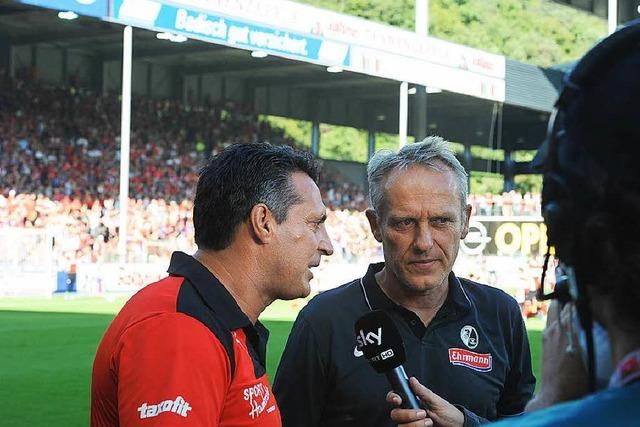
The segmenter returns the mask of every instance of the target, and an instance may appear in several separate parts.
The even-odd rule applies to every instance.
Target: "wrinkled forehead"
[[[392,170],[383,179],[381,184],[382,190],[382,201],[381,208],[384,210],[391,208],[390,203],[396,203],[401,200],[408,200],[415,199],[421,194],[425,197],[431,198],[437,195],[441,198],[450,196],[451,202],[458,209],[462,209],[464,201],[460,199],[460,189],[456,174],[451,168],[440,162],[434,162],[434,164],[424,165],[418,164]]]

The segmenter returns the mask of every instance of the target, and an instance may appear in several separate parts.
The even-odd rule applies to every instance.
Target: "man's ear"
[[[369,208],[365,212],[367,218],[369,222],[373,236],[378,242],[382,242],[382,237],[380,219],[377,214],[374,210]]]
[[[273,239],[275,234],[274,234],[276,222],[275,218],[273,214],[266,204],[262,203],[258,203],[251,208],[248,220],[248,226],[251,231],[253,236],[258,242],[263,244],[267,243]]]
[[[462,215],[463,215],[462,221],[463,221],[462,227],[461,240],[463,240],[467,236],[469,229],[469,224],[472,207],[469,203],[465,208]]]

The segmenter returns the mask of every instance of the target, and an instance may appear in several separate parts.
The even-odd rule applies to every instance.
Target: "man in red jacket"
[[[177,251],[172,255],[167,278],[144,288],[129,300],[107,330],[97,350],[92,379],[91,426],[281,426],[280,414],[266,376],[265,355],[268,332],[258,320],[259,315],[274,299],[292,299],[307,296],[310,291],[311,268],[318,265],[322,255],[330,255],[333,250],[324,225],[326,215],[317,184],[317,166],[310,155],[287,147],[264,144],[239,144],[228,148],[213,158],[202,171],[198,182],[194,204],[195,241],[199,250],[192,256]]]

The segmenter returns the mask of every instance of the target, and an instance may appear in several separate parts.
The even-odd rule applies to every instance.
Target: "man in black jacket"
[[[369,310],[384,309],[396,323],[406,348],[405,370],[433,391],[429,404],[439,426],[469,426],[521,413],[532,394],[535,382],[532,371],[526,330],[516,301],[500,290],[458,278],[451,271],[457,256],[460,242],[467,234],[471,208],[467,203],[467,174],[442,138],[431,137],[422,142],[405,146],[399,152],[381,151],[372,158],[368,166],[369,191],[371,207],[366,213],[374,236],[383,246],[385,262],[371,265],[364,277],[317,296],[301,311],[290,336],[275,379],[274,389],[282,414],[284,426],[393,426],[389,416],[391,405],[384,402],[390,387],[385,377],[374,372],[357,347],[353,331],[355,321]]]

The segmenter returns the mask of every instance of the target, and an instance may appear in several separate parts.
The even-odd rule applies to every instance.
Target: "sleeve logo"
[[[155,404],[142,403],[140,407],[136,410],[140,413],[140,419],[151,418],[155,417],[165,412],[170,412],[186,418],[188,415],[188,411],[192,411],[192,407],[181,396],[177,396],[175,400],[165,400]]]
[[[484,354],[476,353],[465,349],[457,348],[449,348],[448,351],[450,363],[457,366],[462,366],[481,372],[488,372],[492,370],[492,356],[490,353]]]
[[[264,411],[266,407],[269,402],[270,397],[270,393],[269,389],[264,383],[259,383],[252,386],[244,389],[243,394],[245,401],[248,401],[250,406],[249,415],[251,419],[255,419]]]

